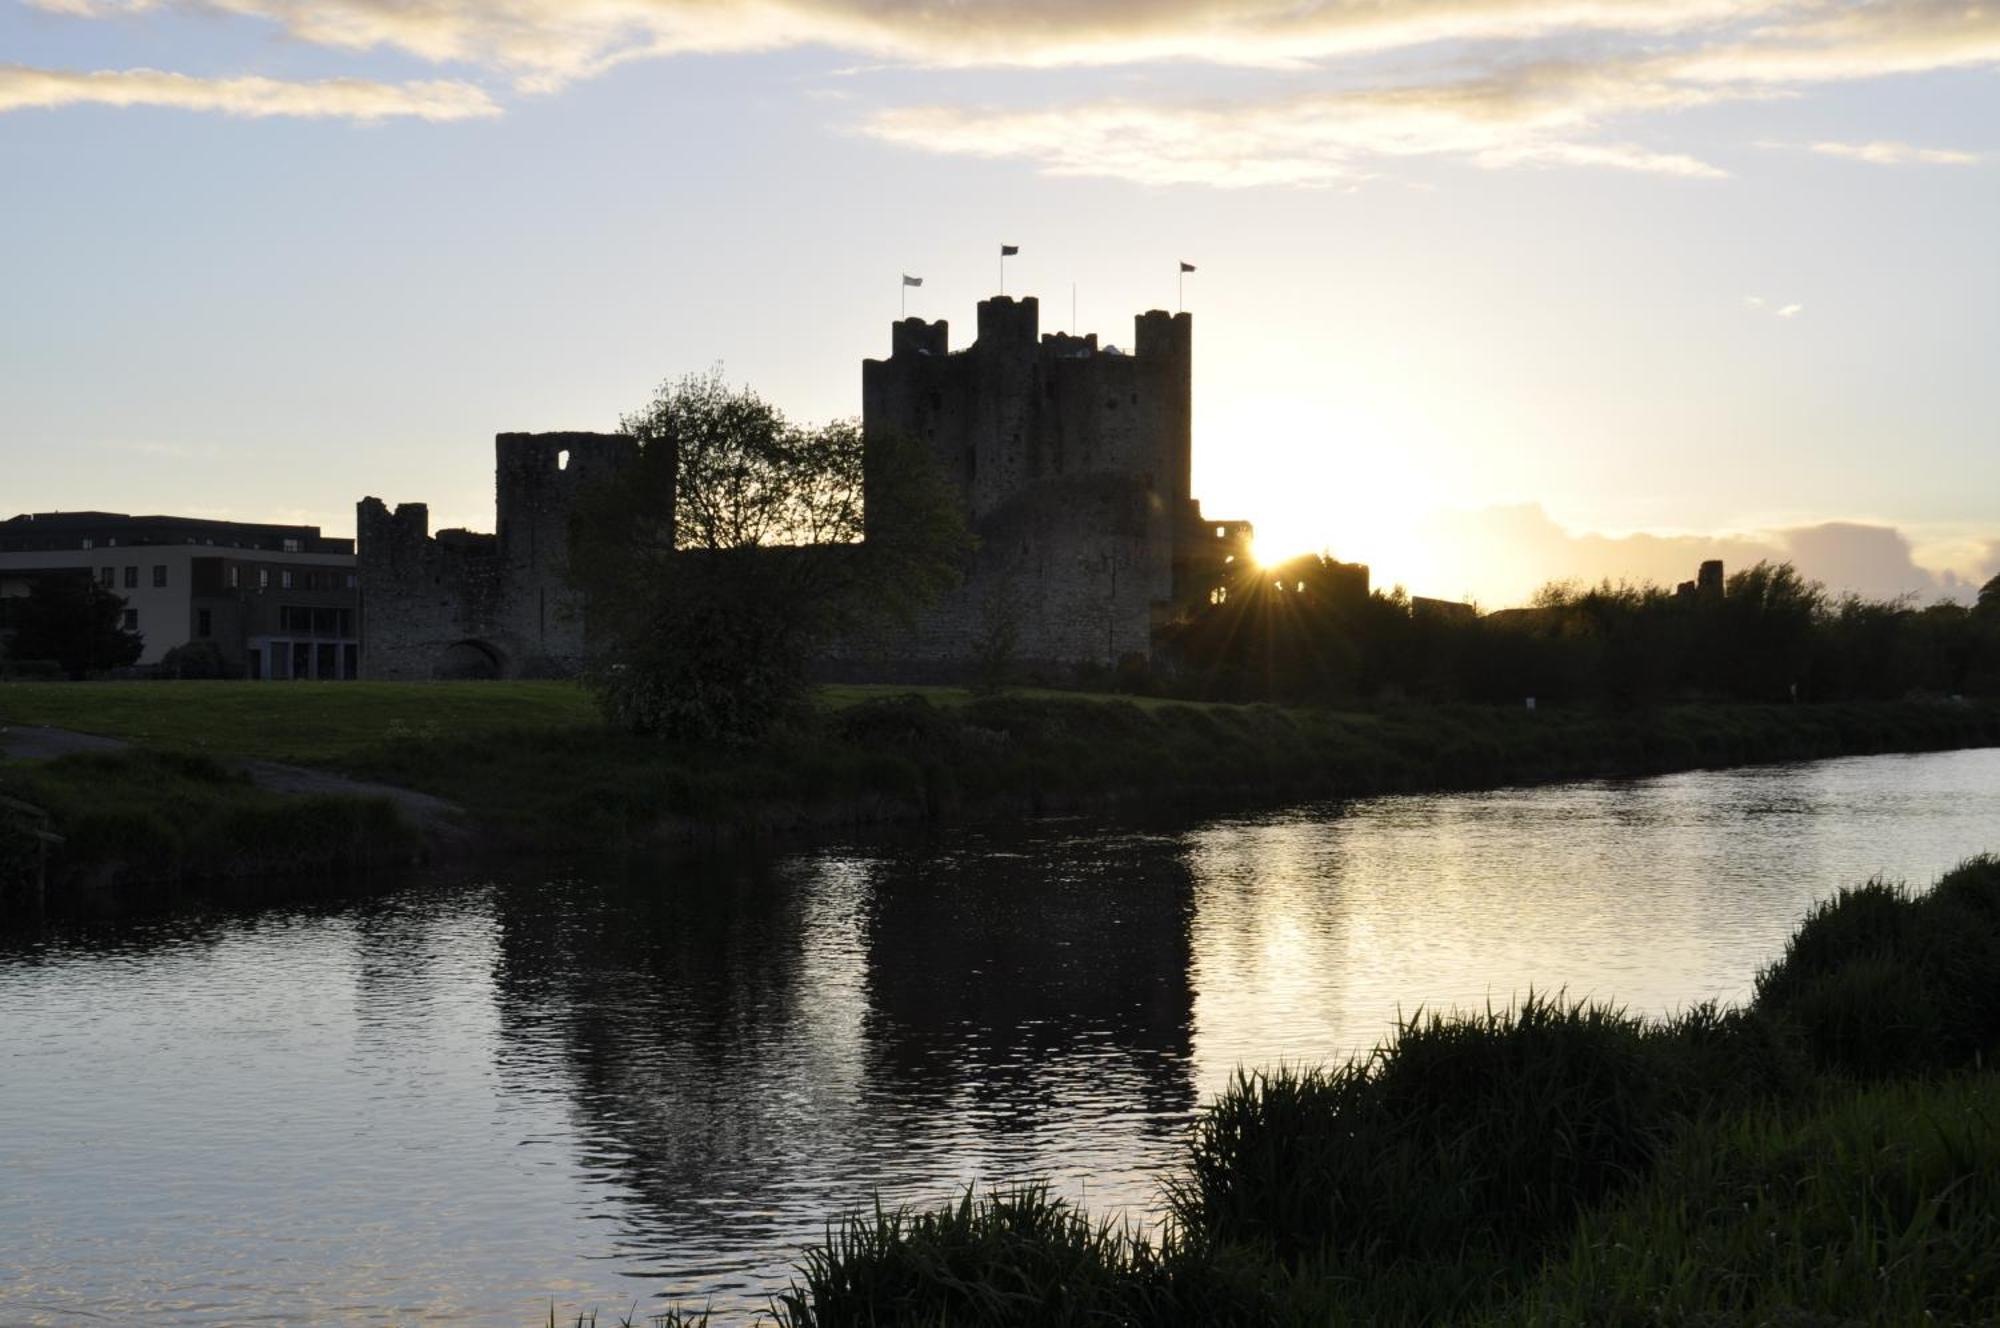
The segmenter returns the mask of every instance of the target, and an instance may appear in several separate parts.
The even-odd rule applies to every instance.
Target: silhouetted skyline
[[[440,526],[475,521],[487,504],[482,440],[503,429],[610,429],[663,378],[720,363],[801,419],[858,414],[854,359],[875,354],[907,288],[912,315],[948,317],[994,291],[996,245],[1015,242],[1007,288],[1041,297],[1050,318],[1116,341],[1130,310],[1173,306],[1181,262],[1200,329],[1194,377],[1194,485],[1214,509],[1253,519],[1273,553],[1323,545],[1421,593],[1514,602],[1546,576],[1646,574],[1655,546],[1576,539],[1577,531],[1683,536],[1664,565],[1764,548],[1841,587],[1932,594],[2000,572],[1998,382],[1985,368],[2000,333],[2000,192],[1993,188],[2000,18],[1926,3],[1702,9],[1643,0],[1581,12],[1491,0],[1456,7],[1226,4],[982,6],[923,21],[913,5],[773,3],[753,11],[638,0],[610,16],[550,2],[516,6],[506,27],[469,0],[408,11],[348,1],[76,6],[29,0],[0,9],[0,160],[19,199],[0,227],[19,264],[0,345],[0,422],[12,510],[103,508],[317,524],[347,534],[352,493],[431,498]]]

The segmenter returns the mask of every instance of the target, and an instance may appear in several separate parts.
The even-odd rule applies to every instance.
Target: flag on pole
[[[1017,255],[1019,251],[1019,245],[1001,244],[1001,256],[1004,257]]]
[[[923,284],[923,279],[905,274],[902,277],[902,285],[905,287],[921,287]]]
[[[1195,265],[1181,260],[1179,267],[1181,273],[1192,273],[1197,270]]]

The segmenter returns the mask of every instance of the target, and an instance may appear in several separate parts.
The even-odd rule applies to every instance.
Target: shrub
[[[851,1216],[830,1228],[824,1245],[809,1250],[800,1271],[803,1281],[778,1298],[781,1321],[793,1328],[838,1328],[845,1325],[904,1324],[996,1325],[1122,1323],[1135,1321],[1164,1280],[1162,1254],[1123,1226],[1094,1222],[1043,1187],[1031,1186],[977,1197],[969,1187],[958,1203],[930,1211],[902,1210]]]
[[[187,680],[212,680],[235,676],[218,645],[210,640],[196,640],[168,649],[153,670],[155,677]]]
[[[1920,896],[1878,881],[1839,894],[1815,908],[1793,937],[1780,961],[1758,977],[1756,1007],[1792,1028],[1817,1068],[1867,1077],[1952,1069],[2000,1046],[2000,859],[1974,858],[1945,876],[1931,893]]]
[[[1940,1085],[1915,1083],[1880,1086],[1805,1110],[1762,1109],[1696,1126],[1665,1156],[1653,1180],[1624,1202],[1579,1224],[1571,1246],[1550,1261],[1529,1294],[1497,1322],[1539,1324],[1678,1324],[1991,1323],[2000,1300],[2000,1078],[1990,1074]]]
[[[1595,1201],[1643,1169],[1662,1145],[1687,1088],[1669,1043],[1619,1011],[1531,995],[1515,1011],[1413,1018],[1367,1060],[1330,1071],[1281,1072],[1242,1077],[1196,1125],[1187,1177],[1173,1190],[1173,1209],[1186,1227],[1216,1240],[1266,1246],[1287,1262],[1322,1254],[1338,1265],[1361,1267],[1449,1255],[1462,1249],[1518,1254],[1567,1224],[1579,1204]]]

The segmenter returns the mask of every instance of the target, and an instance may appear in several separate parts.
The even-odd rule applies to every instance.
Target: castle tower
[[[872,456],[886,436],[901,435],[922,443],[960,494],[980,545],[963,589],[931,615],[914,645],[928,658],[968,658],[979,596],[1025,605],[1020,637],[1023,656],[1050,661],[1113,663],[1127,655],[1148,653],[1153,625],[1169,610],[1200,518],[1190,493],[1192,317],[1153,310],[1136,317],[1129,349],[1100,346],[1097,337],[1040,333],[1038,300],[1000,296],[978,304],[976,340],[962,351],[950,351],[947,325],[906,318],[892,327],[890,358],[863,362],[863,423]],[[865,517],[875,532],[897,515],[871,501]]]

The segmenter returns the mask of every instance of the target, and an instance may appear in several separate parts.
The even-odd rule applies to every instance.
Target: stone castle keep
[[[905,630],[842,645],[825,664],[830,674],[903,680],[960,676],[1003,628],[1019,665],[1055,676],[1153,654],[1155,630],[1207,596],[1249,552],[1250,525],[1206,520],[1190,491],[1192,319],[1156,310],[1137,316],[1130,353],[1086,337],[1040,333],[1038,301],[1000,297],[980,302],[974,344],[953,353],[947,323],[907,319],[893,325],[890,357],[863,362],[863,431],[870,442],[895,434],[921,440],[962,495],[978,545],[961,583]],[[584,615],[566,586],[566,531],[577,492],[636,456],[636,442],[619,434],[500,434],[496,440],[497,531],[490,535],[450,529],[430,535],[425,505],[362,499],[357,514],[365,676],[384,679],[559,674],[574,671],[584,655]],[[869,530],[896,516],[871,504],[865,515]]]

